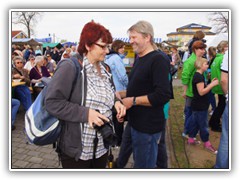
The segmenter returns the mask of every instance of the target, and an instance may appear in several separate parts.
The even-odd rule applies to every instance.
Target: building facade
[[[27,36],[24,32],[20,30],[15,30],[17,31],[12,31],[11,34],[12,39],[20,39],[27,38]]]
[[[177,27],[176,32],[172,32],[167,34],[168,40],[167,38],[167,42],[182,48],[184,50],[188,49],[187,48],[187,45],[190,40],[191,39],[192,39],[195,32],[200,30],[204,32],[206,36],[212,36],[216,34],[210,31],[211,27],[194,23],[193,23],[186,25],[178,28]]]

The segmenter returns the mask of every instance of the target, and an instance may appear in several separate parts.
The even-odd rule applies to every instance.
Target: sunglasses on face
[[[22,64],[24,62],[16,62],[16,64]]]

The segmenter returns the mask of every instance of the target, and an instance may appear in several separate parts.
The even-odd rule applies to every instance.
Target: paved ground
[[[26,137],[23,131],[24,127],[24,111],[20,106],[20,109],[17,115],[16,122],[15,121],[16,129],[17,130],[12,131],[11,143],[11,168],[14,169],[28,168],[30,169],[35,168],[39,169],[40,168],[62,168],[60,164],[59,163],[57,155],[52,147],[52,145],[44,146],[41,147],[30,144],[27,143]],[[132,157],[131,157],[126,167],[127,168],[132,168],[133,166],[133,161]],[[175,87],[176,86],[182,85],[180,81],[174,79],[173,83]],[[118,155],[119,149],[115,149],[114,148],[113,153],[115,159]],[[168,143],[167,146],[168,154],[170,154],[170,147]],[[170,138],[168,138],[168,132],[166,135],[167,142],[169,142]],[[171,167],[170,163],[169,162],[169,167]]]
[[[12,130],[12,136],[11,140],[12,144],[11,149],[11,168],[13,169],[26,168],[61,168],[61,165],[59,163],[57,153],[56,155],[55,149],[53,149],[52,145],[44,146],[37,146],[32,144],[28,144],[27,141],[26,137],[23,131],[24,125],[24,111],[21,107],[18,113],[17,118],[15,124],[16,128],[13,132]],[[126,167],[127,168],[132,168],[133,166],[133,162],[132,157],[131,157]],[[114,148],[113,151],[114,158],[118,157],[119,148]]]

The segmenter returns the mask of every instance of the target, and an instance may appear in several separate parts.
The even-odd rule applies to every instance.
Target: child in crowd
[[[209,106],[208,93],[213,87],[219,84],[218,78],[214,78],[210,84],[206,85],[205,80],[205,78],[203,74],[208,68],[208,63],[207,59],[203,58],[198,58],[195,62],[195,66],[197,70],[194,75],[193,78],[192,84],[193,90],[193,97],[191,105],[193,114],[192,115],[192,119],[193,123],[191,124],[188,141],[188,144],[194,145],[195,144],[200,144],[200,142],[195,139],[194,139],[199,130],[201,139],[204,143],[204,147],[208,150],[215,154],[217,154],[217,150],[212,146],[209,140],[208,123],[208,110]]]

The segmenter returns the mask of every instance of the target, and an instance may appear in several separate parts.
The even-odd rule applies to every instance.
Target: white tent
[[[216,47],[220,42],[224,40],[228,41],[228,33],[221,33],[217,34],[213,36],[207,36],[204,38],[208,41],[206,42],[207,48],[211,46],[212,46]]]

